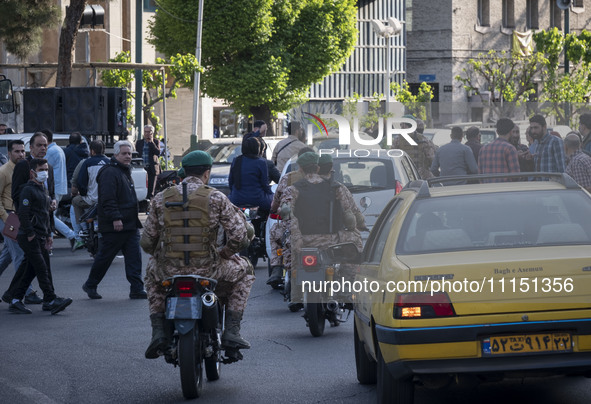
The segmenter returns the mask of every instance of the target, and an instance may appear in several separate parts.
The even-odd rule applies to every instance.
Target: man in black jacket
[[[84,142],[82,142],[82,137],[80,132],[73,132],[69,138],[69,145],[65,149],[67,177],[68,185],[70,189],[72,176],[75,169],[79,162],[89,157],[89,150],[88,145]]]
[[[114,149],[114,154],[109,164],[101,169],[97,175],[98,189],[98,215],[99,231],[102,235],[102,239],[88,278],[82,287],[91,299],[99,299],[103,297],[97,292],[97,287],[105,275],[117,253],[121,250],[124,256],[126,276],[131,286],[129,297],[133,299],[146,299],[147,297],[141,275],[142,262],[139,241],[139,230],[142,226],[138,217],[139,207],[131,174],[132,144],[126,140],[115,142]]]
[[[29,163],[33,158],[44,159],[48,148],[48,141],[46,135],[41,132],[37,132],[30,138],[30,156],[16,164],[13,172],[12,181],[12,197],[15,208],[18,210],[20,199],[20,191],[30,179],[30,170]],[[57,202],[55,199],[53,169],[50,168],[48,178],[46,184],[49,195],[51,199],[51,205],[54,211],[57,206]]]
[[[19,314],[29,314],[33,312],[22,303],[26,290],[36,276],[44,295],[42,309],[55,314],[63,310],[72,303],[72,299],[57,297],[54,290],[50,268],[49,251],[52,247],[53,242],[50,221],[50,200],[44,186],[48,176],[49,166],[46,159],[31,159],[30,164],[30,181],[20,189],[21,201],[18,210],[20,225],[17,240],[24,253],[25,258],[15,276],[14,287],[11,291],[12,299],[9,308],[11,312]]]
[[[144,128],[144,134],[143,139],[138,140],[135,145],[137,152],[144,162],[144,167],[147,173],[148,182],[147,186],[148,188],[147,199],[151,199],[153,195],[155,184],[155,178],[160,172],[159,159],[160,151],[159,144],[154,139],[154,127],[150,125],[146,125]]]

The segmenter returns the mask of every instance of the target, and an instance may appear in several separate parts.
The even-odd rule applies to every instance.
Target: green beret
[[[320,156],[318,160],[318,165],[322,165],[326,164],[333,163],[333,159],[331,155],[329,154],[324,154]]]
[[[197,150],[189,153],[182,158],[181,164],[183,167],[196,166],[211,166],[213,162],[212,157],[206,152],[201,150]]]
[[[319,157],[317,153],[311,152],[307,152],[299,156],[297,160],[297,164],[302,167],[318,164]]]
[[[413,115],[407,114],[408,115],[404,115],[402,118],[412,119],[412,120],[416,121],[416,119]]]

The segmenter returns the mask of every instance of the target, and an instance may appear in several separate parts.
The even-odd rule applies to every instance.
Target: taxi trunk
[[[409,281],[420,282],[423,291],[447,293],[456,316],[470,316],[482,314],[548,311],[591,308],[591,276],[591,256],[588,246],[562,246],[561,247],[493,249],[453,253],[442,253],[401,256],[397,257],[409,268]]]

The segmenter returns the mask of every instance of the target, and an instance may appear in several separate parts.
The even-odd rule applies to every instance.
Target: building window
[[[539,29],[539,23],[538,4],[538,0],[527,0],[526,5],[527,29]]]
[[[554,28],[555,27],[559,29],[560,31],[562,28],[562,23],[563,13],[561,9],[557,6],[556,1],[557,0],[549,0],[550,4],[550,28]]]
[[[155,0],[144,0],[144,11],[147,12],[155,12],[157,7],[156,2]]]
[[[579,14],[585,11],[584,2],[583,0],[573,0],[571,11],[576,14]]]
[[[486,27],[490,26],[490,1],[488,0],[478,0],[478,25],[481,26],[486,26]]]
[[[503,0],[502,5],[503,21],[503,27],[506,28],[515,28],[514,5],[514,0]]]

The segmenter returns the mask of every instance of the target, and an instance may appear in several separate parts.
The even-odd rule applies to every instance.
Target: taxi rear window
[[[453,196],[416,200],[406,216],[397,246],[397,254],[419,254],[435,252],[528,247],[555,245],[591,245],[591,198],[581,190],[548,190]]]

